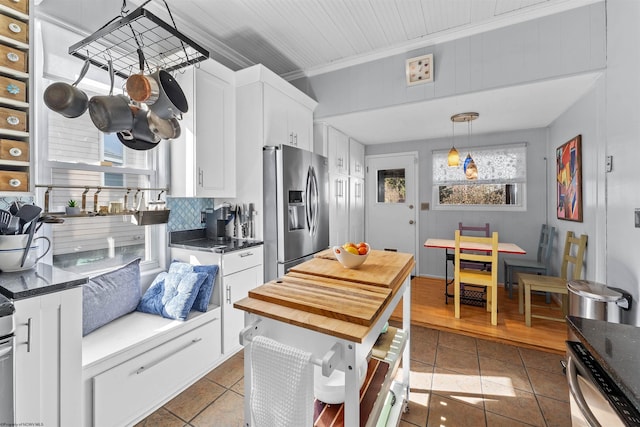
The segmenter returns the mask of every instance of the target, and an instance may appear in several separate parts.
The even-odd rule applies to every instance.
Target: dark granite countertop
[[[584,345],[637,409],[640,410],[640,327],[572,316],[568,316],[568,325],[576,334],[580,342]]]
[[[0,273],[0,294],[12,299],[17,300],[50,293],[56,292],[85,284],[89,278],[78,274],[62,270],[47,264],[42,263],[38,263],[35,268],[17,272],[4,272]]]
[[[227,253],[252,247],[264,244],[261,240],[247,239],[229,238],[222,240],[211,239],[207,238],[205,229],[197,229],[195,230],[178,231],[169,233],[169,246],[173,247],[203,251],[207,251],[219,253]]]

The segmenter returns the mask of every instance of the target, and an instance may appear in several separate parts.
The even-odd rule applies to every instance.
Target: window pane
[[[405,170],[403,169],[391,169],[389,170],[379,170],[377,176],[377,201],[380,203],[404,203],[406,197]]]
[[[519,205],[520,184],[479,184],[477,185],[460,185],[438,186],[438,203],[441,205]]]

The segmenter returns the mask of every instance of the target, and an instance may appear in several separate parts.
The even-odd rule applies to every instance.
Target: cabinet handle
[[[297,134],[298,133],[294,134],[294,144],[297,148],[298,143],[297,138]]]
[[[293,134],[294,136],[293,132],[290,132],[289,137],[289,141],[290,145],[294,145],[294,141]]]
[[[135,374],[138,375],[149,369],[150,369],[157,365],[163,361],[176,354],[201,341],[203,338],[194,338],[188,344],[183,347],[176,350],[168,354],[162,358],[157,360],[146,366],[142,366],[135,371]]]
[[[230,285],[227,285],[226,290],[226,302],[229,304],[231,304],[231,290]]]
[[[28,353],[31,352],[31,342],[32,322],[32,318],[29,318],[27,321],[27,339],[26,343],[27,347],[27,351]]]
[[[244,252],[246,253],[241,253],[239,256],[242,258],[250,256],[254,255],[253,254],[252,252]]]
[[[9,151],[9,154],[14,157],[18,157],[22,155],[22,150],[16,147],[12,147]]]
[[[11,32],[16,33],[16,34],[21,32],[21,27],[17,24],[13,22],[11,22],[10,24],[9,22],[8,28]]]
[[[199,167],[198,168],[198,182],[199,186],[203,187],[203,179],[204,181],[203,173],[203,169]]]
[[[12,187],[19,187],[21,185],[21,181],[18,179],[14,178],[9,180],[9,185]]]
[[[20,58],[17,54],[13,52],[10,52],[6,54],[7,59],[11,62],[17,62],[21,59]]]
[[[14,116],[8,116],[6,120],[9,125],[15,126],[19,124],[20,124],[20,120],[18,117]]]

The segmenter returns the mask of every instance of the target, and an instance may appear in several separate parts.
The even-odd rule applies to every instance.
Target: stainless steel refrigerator
[[[272,280],[287,273],[290,268],[312,257],[314,253],[326,249],[329,244],[329,226],[328,159],[312,152],[286,145],[274,147],[265,147],[263,151],[264,197],[264,271],[265,281]]]

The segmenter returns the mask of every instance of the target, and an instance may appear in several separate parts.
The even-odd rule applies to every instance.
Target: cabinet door
[[[287,119],[289,130],[293,137],[294,146],[305,150],[312,151],[313,125],[313,115],[312,111],[303,105],[291,99],[289,105]]]
[[[287,120],[287,111],[289,107],[290,98],[268,84],[264,84],[264,145],[269,146],[276,146],[282,144],[294,145],[293,136],[291,132],[289,132]]]
[[[349,137],[335,128],[329,127],[328,130],[328,139],[327,143],[328,147],[329,173],[343,174],[347,176],[349,165]]]
[[[329,231],[330,235],[329,240],[329,245],[341,245],[349,240],[349,222],[348,211],[349,207],[348,200],[348,195],[349,191],[348,184],[348,177],[341,175],[330,175],[330,199],[329,214]]]
[[[356,243],[363,241],[365,241],[364,195],[364,180],[353,177],[349,177],[350,186],[349,209],[349,241]]]
[[[196,197],[235,197],[235,146],[233,138],[234,115],[233,90],[230,84],[224,81],[202,69],[197,69],[195,73],[195,113],[196,145],[195,161],[197,168]]]
[[[349,175],[354,176],[360,178],[364,178],[364,164],[365,150],[364,145],[360,143],[352,138],[349,138]]]
[[[49,426],[64,426],[81,425],[81,412],[76,408],[81,398],[82,354],[82,287],[16,301],[15,402],[17,424],[37,421]]]
[[[262,284],[262,265],[258,265],[229,275],[223,275],[224,296],[223,313],[223,354],[229,355],[235,352],[241,348],[239,341],[239,333],[244,327],[244,311],[234,308],[233,303],[248,296],[248,292],[257,286]]]

